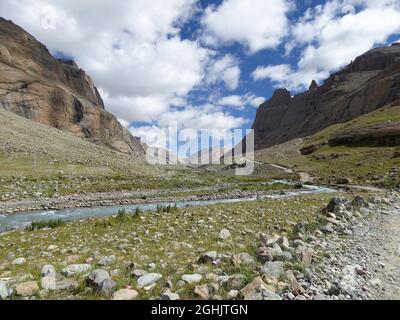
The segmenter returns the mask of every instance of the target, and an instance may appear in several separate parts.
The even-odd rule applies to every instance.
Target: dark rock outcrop
[[[63,61],[55,59],[50,53],[46,47],[21,28],[10,21],[0,18],[0,107],[24,117],[71,133],[76,136],[89,140],[98,144],[102,144],[124,153],[135,154],[144,159],[144,147],[140,141],[132,136],[129,131],[120,124],[115,116],[105,110],[103,101],[98,91],[90,77],[72,61]]]
[[[261,105],[258,111],[253,127],[255,131],[255,149],[262,149],[294,139],[308,136],[316,133],[334,124],[346,122],[390,104],[400,103],[400,46],[393,45],[386,47],[374,49],[359,57],[345,68],[328,78],[323,85],[319,86],[313,82],[309,91],[291,97],[290,92],[284,89],[278,89],[270,100]]]
[[[334,137],[329,140],[329,145],[334,147],[337,146],[367,146],[371,147],[392,146],[396,146],[400,145],[400,122],[394,122],[383,124],[373,125],[347,131],[340,133]]]

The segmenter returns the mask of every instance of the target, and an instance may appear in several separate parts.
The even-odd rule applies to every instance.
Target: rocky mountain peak
[[[270,100],[266,102],[263,106],[272,108],[273,107],[278,107],[282,106],[287,105],[290,103],[291,97],[291,92],[284,88],[281,88],[276,90],[275,91],[273,95]]]
[[[91,77],[72,60],[59,60],[53,57],[47,48],[26,31],[11,22],[0,18],[0,107],[24,117],[70,133],[81,138],[89,140],[98,144],[103,144],[121,152],[135,154],[143,158],[144,150],[142,143],[132,136],[127,129],[123,128],[115,116],[105,111],[104,103]]]
[[[310,91],[318,88],[318,83],[314,80],[313,79],[309,87],[309,89]]]
[[[290,92],[285,89],[278,89],[269,100],[260,106],[254,124],[256,149],[262,149],[294,139],[308,136],[316,133],[332,125],[348,121],[373,111],[389,104],[400,103],[400,45],[396,45],[373,49],[362,55],[340,71],[330,76],[321,87],[313,80],[308,91],[291,97]]]

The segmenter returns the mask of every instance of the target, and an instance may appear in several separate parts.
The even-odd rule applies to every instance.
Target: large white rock
[[[136,290],[128,289],[120,289],[113,294],[112,299],[115,300],[131,300],[135,299],[138,295],[138,293]]]
[[[70,277],[80,274],[84,273],[90,270],[92,266],[89,264],[73,264],[75,265],[70,265],[63,269],[62,272],[65,276]]]
[[[198,274],[193,274],[191,275],[184,275],[180,278],[184,281],[190,284],[195,284],[199,283],[202,279],[203,278],[202,275]]]
[[[137,284],[138,288],[140,289],[147,286],[151,285],[154,283],[155,283],[163,277],[161,274],[155,273],[150,273],[143,276],[138,279]]]

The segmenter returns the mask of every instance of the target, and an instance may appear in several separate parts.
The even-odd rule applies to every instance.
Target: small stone
[[[74,290],[78,288],[79,284],[77,281],[71,280],[59,280],[57,281],[56,282],[56,286],[55,290],[58,291],[70,291]]]
[[[317,293],[313,298],[313,300],[318,301],[323,301],[330,300],[330,298],[323,295],[319,293]]]
[[[271,288],[266,285],[260,277],[256,277],[253,281],[240,291],[241,296],[246,300],[282,300],[282,298],[271,290]]]
[[[127,300],[133,300],[139,295],[137,291],[132,289],[120,289],[113,294],[112,299],[113,300],[118,300],[122,301]]]
[[[180,278],[187,283],[191,284],[198,283],[203,279],[202,275],[198,274],[194,274],[190,275],[184,275]]]
[[[237,290],[242,289],[244,285],[246,282],[246,276],[245,276],[241,274],[237,274],[228,278],[228,280],[226,283],[228,290],[237,289]]]
[[[98,289],[100,292],[106,295],[110,295],[113,293],[116,286],[116,282],[109,278],[108,278],[103,281]]]
[[[112,265],[115,262],[116,258],[116,257],[112,255],[113,256],[105,256],[101,258],[100,259],[97,264],[98,266],[102,266],[103,267]]]
[[[22,265],[26,264],[26,259],[22,257],[14,259],[11,263],[13,265]]]
[[[241,253],[237,255],[234,255],[232,258],[233,263],[237,266],[240,265],[244,265],[249,266],[254,264],[255,262],[254,258],[249,254],[247,253]]]
[[[284,272],[283,267],[283,262],[278,261],[276,262],[270,262],[264,263],[266,264],[261,267],[261,274],[266,276],[268,277],[279,278],[279,276],[283,275]]]
[[[109,273],[106,271],[102,269],[96,269],[89,274],[86,281],[88,282],[88,284],[98,290],[100,289],[102,284],[105,280],[110,278]]]
[[[139,278],[149,273],[148,271],[139,269],[136,269],[132,271],[130,275],[131,275],[131,277],[135,278]]]
[[[305,289],[299,284],[296,278],[291,270],[287,270],[289,271],[286,271],[286,277],[288,278],[290,286],[291,291],[296,295],[300,295],[304,293],[305,293]]]
[[[45,277],[49,275],[55,275],[56,273],[55,267],[51,265],[46,265],[42,267],[41,273],[42,277]]]
[[[91,265],[87,264],[73,264],[75,265],[70,265],[63,269],[62,272],[65,276],[70,277],[72,277],[79,274],[82,274],[90,270],[91,269]]]
[[[178,294],[176,293],[174,293],[169,290],[168,290],[163,293],[162,293],[160,298],[162,299],[160,300],[168,300],[173,301],[180,300],[180,298]]]
[[[227,295],[227,297],[229,300],[233,300],[238,298],[240,292],[237,290],[230,290]]]
[[[326,234],[331,234],[335,232],[335,231],[332,224],[328,223],[327,225],[321,228],[321,231]]]
[[[279,238],[278,243],[282,249],[289,250],[290,248],[289,240],[288,240],[286,236],[283,236]]]
[[[9,289],[7,283],[4,281],[0,281],[0,299],[5,299],[9,297],[11,292],[11,289]]]
[[[204,285],[200,286],[196,286],[194,290],[195,295],[199,296],[200,298],[204,300],[208,300],[209,298],[209,292],[208,287],[207,285]]]
[[[267,247],[274,245],[280,238],[280,236],[276,235],[271,236],[269,235],[262,234],[260,239],[262,244],[263,245]]]
[[[277,261],[289,261],[293,260],[293,257],[291,253],[287,252],[281,252],[283,253],[279,253],[275,255],[274,260]]]
[[[51,274],[47,275],[41,279],[41,285],[42,289],[47,290],[55,290],[56,288],[56,278],[55,274]]]
[[[200,257],[199,259],[199,263],[205,264],[207,263],[211,263],[218,259],[218,253],[215,251],[209,251],[211,252],[207,252]]]
[[[231,236],[231,234],[229,230],[228,229],[224,229],[222,230],[221,230],[219,234],[219,238],[222,240],[226,240],[230,238]]]
[[[313,255],[313,251],[310,249],[304,249],[301,253],[302,263],[303,263],[305,267],[309,267],[312,263]]]
[[[39,288],[36,282],[34,281],[28,281],[30,282],[26,282],[18,284],[15,287],[16,294],[23,297],[29,297],[35,295],[38,291],[39,293]]]
[[[150,273],[143,276],[138,279],[137,284],[138,288],[141,289],[144,287],[146,287],[155,283],[163,277],[161,274],[155,273]]]

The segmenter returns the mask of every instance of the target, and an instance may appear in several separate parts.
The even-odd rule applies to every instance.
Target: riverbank
[[[123,205],[138,205],[165,202],[198,201],[205,201],[223,199],[231,199],[273,195],[292,191],[307,190],[301,185],[285,183],[277,181],[272,183],[235,185],[225,184],[215,186],[196,188],[192,188],[149,190],[140,190],[128,192],[115,192],[97,193],[77,194],[69,196],[41,197],[34,199],[28,199],[16,201],[6,201],[0,202],[0,214],[9,214],[47,210],[60,210],[72,208],[84,208],[109,207]]]

